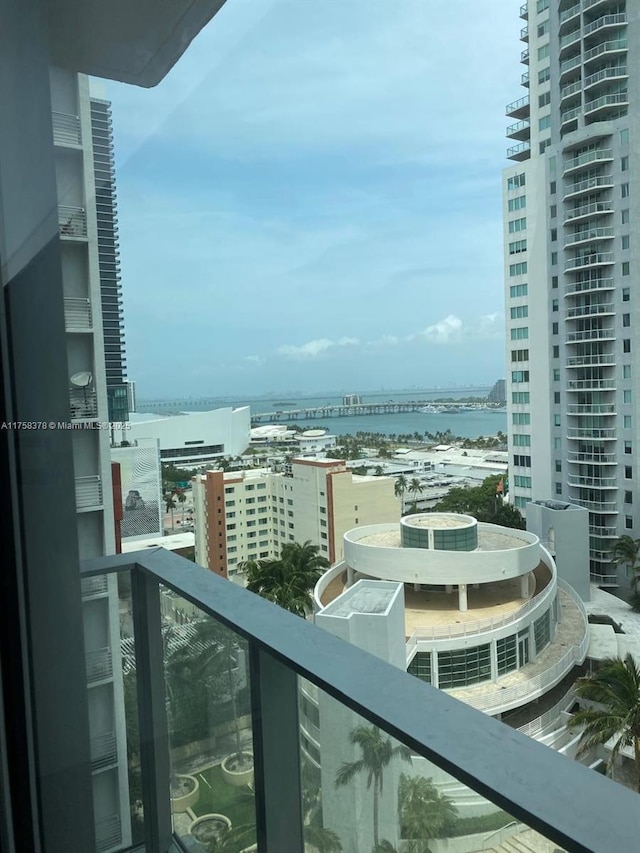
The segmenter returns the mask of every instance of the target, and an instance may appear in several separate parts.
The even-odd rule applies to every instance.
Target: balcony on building
[[[595,240],[610,240],[614,239],[614,231],[613,227],[609,226],[592,225],[591,227],[584,227],[571,234],[565,235],[564,248],[576,246],[582,243],[589,243]]]
[[[529,29],[527,25],[520,30],[520,40],[524,42],[528,43],[529,39]]]
[[[522,64],[529,65],[529,49],[527,48],[521,52],[521,58],[520,60]]]
[[[581,73],[580,69],[582,61],[581,53],[578,53],[574,56],[568,57],[560,62],[560,81],[567,83],[571,80],[575,80]]]
[[[561,89],[560,96],[560,104],[562,109],[566,110],[570,110],[576,107],[580,103],[582,90],[582,83],[581,79],[579,79],[566,85]]]
[[[612,28],[617,28],[627,23],[627,17],[626,13],[615,13],[602,15],[589,22],[584,24],[584,36],[586,40],[595,33],[603,31],[607,31]]]
[[[621,107],[628,107],[629,101],[629,96],[627,90],[620,92],[606,94],[586,101],[584,107],[585,121],[588,123],[592,121],[600,121],[605,120],[610,112],[617,115]]]
[[[521,74],[521,85],[524,87],[529,88],[530,84],[530,73],[531,72],[527,71]]]
[[[585,463],[601,465],[616,465],[617,457],[615,453],[588,451],[578,451],[570,450],[566,453],[568,462],[573,464],[578,463]],[[600,534],[605,535],[616,536],[616,528],[598,528],[601,530],[606,530],[609,532]]]
[[[588,293],[600,290],[611,290],[615,288],[615,282],[613,277],[590,277],[588,279],[568,283],[565,288],[565,298],[569,298],[577,293]]]
[[[509,104],[505,108],[505,112],[507,116],[517,119],[524,119],[529,118],[530,112],[530,96],[527,95]]]
[[[628,45],[626,37],[621,37],[603,42],[585,51],[584,56],[584,63],[585,67],[584,76],[587,77],[592,73],[592,66],[589,64],[602,57],[611,57],[626,54]]]
[[[519,17],[524,20],[528,19],[528,4],[526,3],[522,5],[521,4],[519,11]]]
[[[562,33],[564,28],[568,28],[569,21],[574,21],[576,17],[580,15],[581,9],[581,4],[578,2],[561,12],[559,16],[560,32]]]
[[[510,159],[521,162],[530,158],[531,151],[530,142],[522,142],[507,149],[507,158]]]
[[[75,483],[76,505],[78,511],[90,511],[100,509],[103,504],[103,499],[102,482],[100,476],[96,475],[80,476],[75,478]]]
[[[87,229],[86,212],[84,208],[79,206],[60,205],[58,209],[58,220],[60,231],[60,237],[64,240],[77,240],[86,241],[87,237]]]
[[[581,195],[590,194],[593,189],[610,189],[614,187],[613,176],[604,174],[565,184],[563,200],[567,200],[571,198],[575,198]]]
[[[579,255],[566,261],[564,267],[565,271],[571,271],[577,269],[595,267],[599,266],[610,265],[614,263],[614,256],[613,252],[603,252],[593,251],[588,253]]]
[[[561,59],[568,58],[570,52],[573,46],[580,42],[581,38],[581,29],[578,22],[577,27],[561,35],[559,41],[559,55]]]
[[[594,162],[609,162],[613,161],[613,150],[609,148],[604,149],[598,148],[580,154],[574,157],[569,158],[564,161],[563,168],[563,177],[576,172]]]
[[[93,320],[90,299],[82,297],[64,297],[65,330],[68,332],[77,332],[84,333],[93,331]]]
[[[608,82],[624,80],[628,78],[628,67],[626,61],[619,61],[595,72],[585,77],[583,86],[584,90],[590,94],[594,87],[601,85],[608,85]]]
[[[531,132],[529,120],[523,119],[507,127],[506,134],[508,138],[527,141],[530,139],[530,134]]]

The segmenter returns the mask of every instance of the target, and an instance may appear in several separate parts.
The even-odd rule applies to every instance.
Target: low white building
[[[127,428],[117,432],[119,440],[134,442],[140,439],[154,438],[159,442],[161,461],[186,468],[201,467],[225,456],[238,456],[245,452],[250,442],[250,407],[236,408],[226,407],[206,412],[186,413],[169,417],[162,417],[146,414],[133,414]]]

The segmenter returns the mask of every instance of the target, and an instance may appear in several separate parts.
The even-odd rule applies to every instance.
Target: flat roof
[[[511,550],[528,546],[530,543],[524,540],[505,533],[491,532],[478,528],[478,545],[477,550],[486,552],[493,551]],[[368,535],[355,540],[359,544],[391,548],[402,548],[400,529],[392,531],[384,531]],[[465,554],[456,550],[457,554]],[[427,554],[428,549],[424,549]]]
[[[159,535],[135,540],[125,539],[122,542],[122,553],[129,553],[153,547],[163,547],[169,550],[176,550],[195,546],[195,534],[191,531],[165,536]]]

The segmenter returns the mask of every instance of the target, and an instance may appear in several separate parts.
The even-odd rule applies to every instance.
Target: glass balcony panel
[[[170,594],[168,589],[160,586],[163,624],[165,678],[171,771],[171,796],[173,831],[188,849],[212,849],[216,842],[221,849],[246,849],[256,843],[252,728],[247,641],[185,600]]]
[[[425,758],[417,755],[383,729],[374,725],[323,692],[303,684],[301,711],[301,773],[303,785],[305,853],[346,850],[381,853],[439,850],[496,851],[508,850],[565,851],[548,839]],[[518,717],[513,726],[506,722],[505,736],[522,721]],[[459,669],[451,675],[462,678],[470,673]],[[504,845],[511,839],[513,846]]]

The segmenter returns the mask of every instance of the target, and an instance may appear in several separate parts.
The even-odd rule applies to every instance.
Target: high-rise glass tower
[[[590,565],[592,581],[607,587],[625,586],[629,581],[611,565],[611,548],[618,535],[639,536],[636,451],[640,392],[633,358],[640,339],[635,333],[637,290],[633,283],[640,270],[640,245],[635,227],[640,219],[640,188],[636,180],[640,112],[634,107],[640,72],[634,57],[640,36],[640,2],[633,0],[532,0],[520,8],[524,96],[507,106],[510,165],[503,177],[507,342],[507,396],[509,411],[510,491],[515,504],[524,509],[528,500],[552,498],[581,505],[590,510]]]

